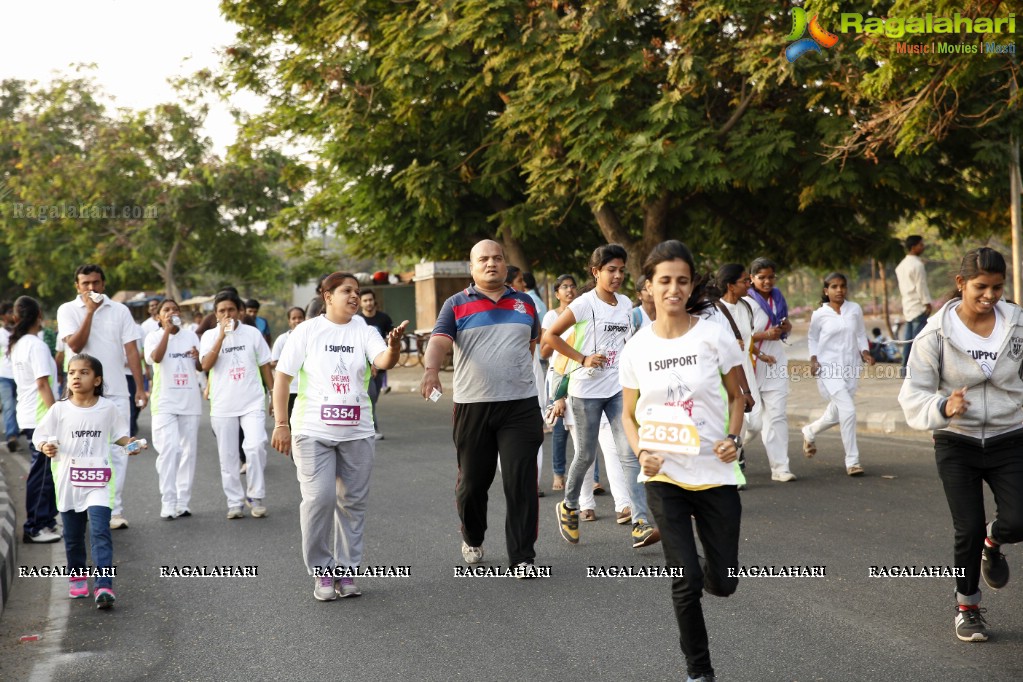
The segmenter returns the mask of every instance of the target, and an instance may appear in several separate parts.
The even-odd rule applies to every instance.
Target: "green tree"
[[[263,228],[283,208],[300,201],[305,174],[302,168],[277,150],[241,143],[232,146],[223,160],[212,153],[210,140],[200,132],[204,111],[192,111],[180,105],[163,105],[146,112],[107,111],[93,82],[85,78],[61,79],[44,88],[31,89],[20,83],[5,83],[6,105],[0,105],[0,164],[9,193],[0,215],[0,235],[9,253],[9,271],[14,278],[34,284],[43,297],[67,293],[74,267],[82,262],[100,262],[121,285],[148,289],[158,284],[174,298],[203,271],[217,272],[240,283],[285,277],[283,265],[270,256]]]

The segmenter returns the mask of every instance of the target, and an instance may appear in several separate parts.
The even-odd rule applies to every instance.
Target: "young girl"
[[[42,326],[42,315],[39,302],[29,296],[21,296],[14,302],[15,325],[9,336],[9,356],[17,392],[16,414],[18,423],[28,439],[32,460],[26,483],[26,520],[24,526],[25,542],[46,543],[60,541],[60,534],[56,532],[56,517],[58,512],[54,497],[54,486],[48,459],[32,445],[32,437],[38,421],[53,403],[57,368],[46,344],[36,336]]]
[[[967,252],[955,280],[959,293],[934,314],[914,341],[899,401],[911,428],[932,430],[937,468],[953,520],[955,567],[963,569],[963,575],[956,578],[955,634],[962,641],[979,642],[988,640],[986,622],[979,605],[981,600],[980,579],[996,591],[1009,581],[1009,566],[999,547],[1023,540],[1023,411],[1023,379],[1020,375],[1020,363],[1023,358],[1023,316],[1018,306],[1000,301],[1005,285],[1006,263],[1001,253],[987,247]],[[986,481],[995,501],[994,519],[987,522],[983,486]]]
[[[749,269],[753,286],[749,292],[748,301],[752,307],[754,330],[750,352],[754,358],[754,368],[762,406],[762,429],[760,434],[768,456],[774,481],[787,482],[797,479],[790,469],[788,454],[789,436],[787,420],[787,401],[789,390],[789,381],[787,371],[787,357],[783,341],[793,327],[788,320],[787,302],[781,292],[775,285],[777,279],[775,262],[763,257],[754,260]]]
[[[824,280],[823,305],[813,312],[808,337],[812,374],[817,377],[819,393],[829,401],[825,414],[802,429],[804,453],[809,457],[816,453],[815,435],[837,424],[841,424],[841,434],[845,455],[845,465],[849,476],[859,476],[865,472],[860,464],[856,432],[856,418],[854,398],[858,386],[860,360],[872,366],[875,359],[870,355],[862,311],[857,303],[846,300],[847,282],[845,275],[836,272],[828,275]]]
[[[153,442],[158,454],[155,464],[158,473],[161,496],[161,518],[168,519],[191,516],[189,505],[196,464],[197,442],[201,409],[201,397],[197,376],[199,339],[194,332],[181,328],[180,308],[173,299],[164,299],[157,309],[160,327],[148,334],[144,342],[145,361],[153,367],[153,382],[150,402]]]
[[[606,415],[610,424],[623,470],[629,483],[632,506],[632,546],[638,549],[658,542],[658,532],[649,522],[645,491],[638,481],[639,465],[629,446],[622,424],[622,388],[618,373],[618,358],[631,331],[631,300],[617,292],[625,279],[626,250],[618,244],[609,244],[595,249],[590,260],[590,272],[596,282],[593,290],[574,299],[543,336],[543,343],[585,368],[573,373],[568,390],[575,429],[577,450],[566,481],[564,499],[556,508],[561,535],[568,543],[579,543],[580,494],[587,471],[595,459],[601,415]],[[560,337],[574,325],[574,348]]]
[[[33,435],[33,445],[51,459],[58,509],[62,516],[68,569],[82,574],[70,578],[69,596],[75,599],[89,597],[86,569],[85,531],[88,523],[94,567],[100,572],[95,581],[95,601],[99,609],[111,608],[115,600],[112,584],[113,550],[109,525],[115,485],[110,443],[123,446],[137,440],[129,436],[129,427],[124,415],[113,402],[102,397],[103,367],[97,359],[84,353],[70,359],[67,372],[68,397],[54,403],[39,423]],[[138,453],[125,450],[129,455]]]
[[[743,357],[731,331],[699,315],[708,302],[695,278],[693,257],[685,245],[673,239],[654,247],[643,266],[656,309],[655,321],[628,341],[620,359],[621,382],[624,389],[623,422],[631,451],[638,457],[651,511],[659,529],[667,567],[684,568],[684,577],[672,577],[672,599],[690,680],[714,680],[707,633],[701,602],[702,592],[726,598],[736,590],[738,579],[727,574],[737,566],[741,510],[737,458],[745,401],[739,384]],[[693,530],[694,520],[706,560],[699,557]]]

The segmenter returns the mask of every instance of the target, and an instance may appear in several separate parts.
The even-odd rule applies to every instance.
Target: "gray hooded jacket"
[[[990,378],[986,377],[979,365],[965,350],[956,346],[947,331],[949,323],[948,316],[961,301],[957,299],[945,304],[928,322],[914,341],[899,399],[909,426],[916,429],[957,434],[981,441],[1023,427],[1023,315],[1019,306],[1001,301],[995,305],[1004,322],[1005,334]],[[967,387],[966,399],[971,403],[965,414],[949,420],[941,411],[948,396],[956,389]]]

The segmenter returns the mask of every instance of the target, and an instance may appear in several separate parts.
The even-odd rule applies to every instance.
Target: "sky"
[[[218,0],[36,0],[27,3],[7,0],[0,10],[0,24],[4,28],[0,46],[0,80],[12,78],[47,83],[59,72],[72,75],[77,63],[95,63],[98,67],[91,72],[92,77],[114,100],[113,106],[144,109],[175,100],[175,94],[167,79],[187,75],[204,68],[215,68],[219,62],[217,51],[233,42],[235,27],[220,16]],[[206,122],[206,132],[213,140],[215,150],[220,153],[235,140],[235,127],[226,104],[210,102],[211,110]],[[250,112],[259,111],[259,100],[246,92],[231,99],[235,106]]]

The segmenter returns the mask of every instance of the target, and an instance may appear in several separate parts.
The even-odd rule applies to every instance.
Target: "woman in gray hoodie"
[[[1023,340],[1023,316],[1018,306],[1001,301],[1007,265],[1001,253],[986,247],[967,252],[955,280],[959,293],[930,318],[913,345],[899,399],[910,427],[934,432],[936,462],[955,527],[956,606],[955,631],[960,641],[987,641],[986,622],[979,607],[981,576],[991,589],[1003,588],[1009,578],[1009,567],[998,546],[1023,540]],[[985,480],[996,500],[996,518],[987,524],[982,493]]]

